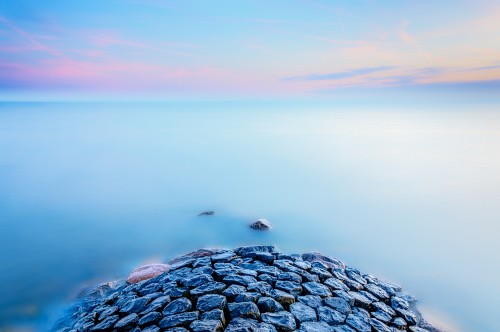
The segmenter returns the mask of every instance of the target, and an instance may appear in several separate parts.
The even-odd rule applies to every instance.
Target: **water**
[[[249,104],[213,103],[78,103],[0,104],[0,331],[44,330],[56,314],[83,286],[124,276],[134,267],[145,262],[162,260],[204,246],[233,247],[244,244],[274,244],[287,253],[317,250],[336,257],[357,268],[403,285],[407,290],[418,297],[425,312],[457,331],[499,331],[497,300],[500,293],[499,235],[500,197],[500,108],[493,106],[456,108],[449,105],[379,108],[366,106]],[[248,229],[248,222],[260,217],[268,218],[275,228],[267,234]],[[206,208],[217,211],[214,217],[195,217]]]

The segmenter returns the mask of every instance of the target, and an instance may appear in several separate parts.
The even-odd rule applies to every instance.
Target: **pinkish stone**
[[[131,272],[127,278],[127,283],[137,283],[141,281],[153,278],[169,270],[170,265],[165,264],[158,263],[154,264],[148,264],[137,268]]]

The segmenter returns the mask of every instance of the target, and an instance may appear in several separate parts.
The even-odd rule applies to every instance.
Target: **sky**
[[[169,99],[212,98],[336,98],[417,96],[494,100],[500,92],[500,2],[495,0],[386,1],[266,0],[105,0],[43,0],[1,0],[0,5],[0,100],[56,98],[146,98]]]

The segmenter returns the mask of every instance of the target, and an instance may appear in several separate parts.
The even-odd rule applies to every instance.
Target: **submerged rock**
[[[250,228],[257,230],[270,230],[272,227],[271,223],[268,220],[264,219],[258,219],[250,225]]]
[[[198,216],[211,216],[215,214],[215,212],[211,210],[207,211],[204,211],[198,214]]]

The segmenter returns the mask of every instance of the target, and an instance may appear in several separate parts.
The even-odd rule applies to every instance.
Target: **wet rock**
[[[347,292],[349,291],[349,287],[347,287],[344,283],[339,280],[335,278],[330,278],[326,280],[325,279],[324,284],[328,286],[333,290],[341,290]]]
[[[257,220],[251,224],[250,223],[250,228],[257,230],[270,230],[272,227],[271,223],[268,220],[264,219],[259,219]]]
[[[258,299],[257,304],[258,307],[261,312],[277,312],[282,311],[284,310],[282,305],[277,301],[270,297],[262,297]]]
[[[300,295],[302,292],[302,286],[298,283],[295,282],[278,280],[275,284],[275,288],[278,289],[282,290],[293,295]]]
[[[193,288],[196,287],[200,286],[208,282],[212,282],[213,280],[212,276],[204,274],[200,274],[202,275],[196,275],[184,280],[181,280],[181,284],[187,287]]]
[[[365,287],[366,290],[377,297],[383,301],[389,299],[390,297],[388,293],[380,287],[374,284],[370,283],[368,283]]]
[[[229,275],[225,277],[224,276],[223,282],[229,285],[233,285],[234,284],[243,286],[247,286],[250,284],[257,282],[257,280],[253,277],[249,276],[233,275]]]
[[[350,314],[352,310],[351,307],[348,302],[344,299],[337,297],[328,297],[324,299],[325,306],[326,305],[339,312],[345,315],[346,315]]]
[[[140,297],[142,298],[137,298],[133,299],[128,302],[120,309],[120,313],[124,314],[137,313],[138,313],[144,310],[145,306],[147,305],[150,300],[150,298],[146,297]]]
[[[407,322],[402,318],[400,317],[396,317],[391,324],[393,326],[397,328],[398,329],[402,330],[406,329],[407,325]]]
[[[412,312],[411,311],[399,308],[398,309],[397,307],[396,312],[405,319],[409,326],[410,325],[416,325],[417,323],[417,319],[416,315]]]
[[[150,264],[139,267],[132,271],[127,278],[127,282],[133,284],[137,283],[141,281],[150,279],[158,276],[169,270],[169,264],[164,264],[157,263],[155,264]]]
[[[302,284],[304,288],[308,294],[313,295],[324,297],[332,296],[332,294],[328,288],[328,287],[316,282],[307,282]]]
[[[113,315],[108,317],[98,324],[94,326],[91,330],[92,331],[106,331],[112,328],[119,319],[119,316],[117,315]]]
[[[177,270],[186,267],[190,267],[195,260],[194,258],[186,258],[188,259],[180,260],[178,261],[172,264],[171,262],[170,266],[170,270]]]
[[[186,298],[180,298],[171,302],[164,308],[162,312],[164,316],[172,315],[188,311],[192,309],[192,304],[190,300]]]
[[[322,306],[322,301],[321,297],[312,295],[307,295],[303,296],[298,296],[297,299],[300,302],[310,307],[315,308]]]
[[[273,289],[273,288],[270,284],[266,282],[261,281],[259,282],[253,283],[248,285],[247,289],[250,291],[254,291],[264,295],[269,295]]]
[[[346,319],[346,315],[344,315],[337,311],[329,307],[325,306],[322,306],[317,308],[318,315],[318,319],[327,323],[330,325],[338,325],[343,324]]]
[[[201,314],[201,319],[208,320],[217,320],[221,321],[224,326],[226,322],[224,312],[222,309],[215,309]]]
[[[405,309],[405,310],[409,309],[409,303],[405,300],[399,297],[395,296],[394,295],[391,299],[391,307],[394,309]]]
[[[284,306],[287,307],[291,304],[295,302],[295,297],[292,295],[286,292],[276,289],[272,291],[271,297],[274,299]]]
[[[370,318],[370,323],[372,327],[372,329],[378,332],[391,332],[390,328],[387,325],[380,321],[374,318]]]
[[[330,327],[332,328],[331,331],[334,332],[356,332],[356,331],[347,325],[345,324],[341,325],[335,326]]]
[[[196,298],[203,295],[208,294],[220,294],[226,287],[227,286],[223,283],[219,282],[208,282],[191,290],[190,293],[192,296]]]
[[[300,325],[300,329],[297,331],[304,332],[331,332],[331,327],[325,322],[305,322],[301,324]]]
[[[155,325],[151,325],[151,326],[146,327],[141,330],[141,332],[160,332],[160,328],[159,327]],[[169,330],[168,330],[166,331],[171,331]]]
[[[275,313],[263,313],[261,317],[263,322],[271,324],[275,326],[278,330],[285,331],[292,331],[296,330],[296,325],[294,317],[290,313],[286,311],[283,311]]]
[[[215,262],[228,262],[235,258],[236,256],[236,255],[233,251],[229,251],[227,252],[222,253],[212,256],[211,257],[212,261]]]
[[[261,252],[274,253],[276,250],[274,246],[248,246],[246,247],[240,247],[234,250],[234,252],[238,255],[242,257],[249,257],[252,253]]]
[[[283,272],[278,275],[278,280],[285,281],[291,281],[296,283],[300,283],[302,282],[302,278],[299,274],[291,272]]]
[[[301,323],[311,321],[317,321],[317,317],[316,312],[314,309],[304,304],[299,302],[296,302],[290,305],[290,311],[297,321]]]
[[[138,322],[139,325],[142,326],[148,325],[154,322],[155,322],[159,321],[162,317],[162,316],[159,312],[153,311],[141,317]]]
[[[199,320],[192,322],[190,326],[191,331],[196,332],[214,332],[223,331],[223,326],[221,322],[217,320]]]
[[[222,293],[223,295],[232,300],[239,294],[245,292],[246,290],[247,289],[243,286],[234,284],[225,289]]]
[[[371,316],[384,323],[387,324],[391,322],[392,318],[388,313],[380,310],[378,310],[374,312],[371,312]]]
[[[134,327],[139,320],[139,318],[137,314],[133,313],[121,319],[115,324],[115,328],[118,329],[123,329],[127,328]]]
[[[194,321],[198,319],[199,315],[199,314],[198,310],[194,312],[185,312],[165,317],[161,320],[159,324],[160,328],[164,329],[179,326],[187,327],[188,326]]]
[[[276,277],[281,273],[283,272],[275,266],[265,266],[260,268],[256,271],[259,273],[263,273]]]
[[[347,293],[354,299],[354,303],[356,307],[357,306],[367,309],[370,308],[372,301],[363,295],[357,292],[352,292],[352,291]]]
[[[275,258],[276,257],[272,254],[267,252],[257,252],[253,258],[255,259],[269,264],[273,262]]]
[[[204,311],[209,311],[215,309],[224,309],[227,303],[227,299],[224,296],[216,294],[208,294],[200,297],[197,302],[197,310]]]
[[[322,263],[326,265],[329,268],[343,270],[345,269],[345,265],[337,259],[322,255],[323,254],[317,253],[307,253],[302,255],[302,259],[305,261],[309,262],[313,262],[317,261]]]
[[[260,313],[257,306],[254,302],[243,302],[241,303],[229,303],[228,306],[229,314],[231,318],[231,319],[238,318],[248,318],[259,319],[260,317]]]
[[[348,315],[346,320],[346,324],[357,331],[362,332],[370,332],[371,330],[371,326],[369,318],[363,315],[353,313],[353,314]]]
[[[237,319],[232,319],[226,328],[225,332],[249,332],[258,331],[259,322],[255,321],[256,320],[249,319],[235,318]]]
[[[260,293],[252,292],[245,292],[238,294],[234,300],[234,302],[257,302],[257,301],[261,296],[261,294]]]
[[[371,303],[373,307],[381,311],[385,312],[389,315],[391,316],[395,316],[396,314],[395,310],[383,302],[378,301],[378,302]]]

